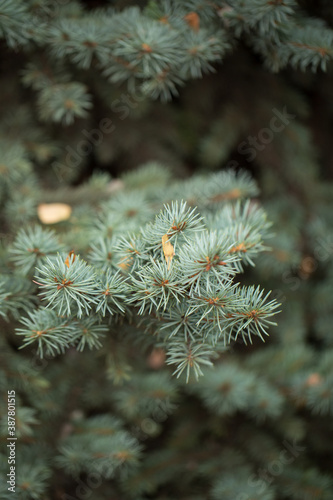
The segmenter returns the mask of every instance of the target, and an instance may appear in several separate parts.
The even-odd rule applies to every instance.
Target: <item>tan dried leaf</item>
[[[170,267],[170,265],[173,258],[175,254],[174,248],[170,241],[169,242],[168,235],[166,234],[162,236],[162,246],[165,258],[168,265],[168,270]]]
[[[64,264],[65,262],[65,264],[69,269],[70,265],[70,259],[73,254],[74,256],[73,261],[71,262],[75,262],[74,261],[76,257],[76,256],[73,250],[71,250],[66,258]]]
[[[61,221],[68,220],[72,212],[72,208],[70,205],[62,203],[51,203],[47,204],[43,203],[38,205],[37,211],[38,217],[41,222],[45,224],[53,224]]]

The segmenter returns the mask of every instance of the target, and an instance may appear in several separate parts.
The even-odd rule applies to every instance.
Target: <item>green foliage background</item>
[[[269,1],[100,2],[0,0],[1,67],[2,71],[0,103],[1,276],[0,281],[1,430],[0,499],[93,499],[275,500],[330,500],[333,494],[332,412],[333,408],[332,294],[333,290],[332,167],[332,99],[333,9],[330,1]],[[178,379],[172,373],[186,357],[172,337],[156,338],[161,318],[127,317],[133,306],[125,301],[126,289],[118,270],[128,246],[127,232],[146,227],[140,251],[164,262],[160,247],[147,247],[152,227],[160,239],[164,225],[154,219],[164,204],[184,200],[203,215],[209,231],[225,229],[228,213],[245,206],[248,198],[255,213],[250,232],[255,235],[254,267],[242,259],[241,286],[272,290],[270,298],[281,304],[276,326],[270,326],[264,344],[255,335],[252,344],[244,345],[241,338],[225,348],[223,335],[200,355],[204,376],[186,378],[186,369]],[[70,250],[84,257],[71,260],[93,291],[96,283],[84,263],[84,259],[97,268],[114,289],[113,301],[98,304],[99,310],[113,315],[111,322],[83,314],[68,325],[68,309],[35,309],[40,302],[38,284],[51,277],[45,255],[54,263],[59,251],[61,272],[66,272],[64,261]],[[7,490],[7,390],[16,390],[16,493]],[[66,202],[74,209],[69,220],[44,226],[37,215],[40,203]],[[190,230],[188,257],[201,246]],[[51,329],[38,344],[30,333]],[[268,238],[262,210],[272,224]],[[30,252],[35,240],[43,252]],[[83,308],[89,303],[86,287]]]

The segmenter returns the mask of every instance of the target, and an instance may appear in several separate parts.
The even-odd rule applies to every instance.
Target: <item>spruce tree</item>
[[[1,214],[0,281],[1,499],[38,500],[122,499],[127,500],[330,500],[333,495],[331,417],[333,409],[332,324],[333,253],[331,147],[332,108],[330,103],[333,44],[333,9],[329,2],[248,0],[244,1],[162,0],[145,2],[52,0],[0,0],[0,29],[3,72],[1,96],[0,182]]]

